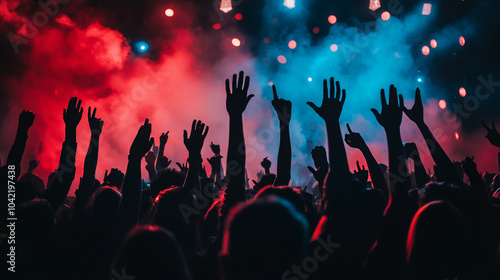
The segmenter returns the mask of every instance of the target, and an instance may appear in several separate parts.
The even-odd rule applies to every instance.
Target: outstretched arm
[[[35,116],[32,112],[28,111],[22,111],[19,117],[19,121],[16,136],[13,144],[7,158],[6,165],[15,165],[15,179],[17,180],[21,173],[21,163],[28,137],[28,132],[34,121]]]
[[[323,100],[321,106],[317,107],[313,102],[307,102],[308,105],[312,107],[319,116],[325,121],[326,125],[328,140],[330,171],[343,177],[347,176],[350,177],[350,173],[348,165],[347,157],[340,128],[339,120],[346,96],[345,90],[341,90],[340,84],[337,80],[334,87],[334,79],[330,77],[330,88],[328,91],[328,84],[326,78],[323,83]]]
[[[325,148],[322,146],[316,146],[312,151],[311,149],[311,154],[313,159],[316,170],[310,166],[307,167],[310,172],[311,172],[318,183],[318,190],[321,198],[323,195],[323,188],[325,179],[329,169],[329,165]]]
[[[70,188],[75,176],[76,167],[75,166],[75,159],[77,146],[76,137],[76,129],[83,115],[83,109],[81,106],[81,100],[78,100],[75,96],[69,100],[68,108],[63,110],[63,117],[65,124],[65,140],[63,143],[58,169],[56,171],[56,178],[52,186],[49,187],[40,197],[47,199],[52,205],[55,212],[64,201]]]
[[[400,94],[399,97],[400,101],[398,105],[398,98],[397,89],[391,84],[390,89],[388,103],[386,101],[385,92],[382,88],[380,95],[381,96],[382,110],[380,113],[375,109],[371,109],[380,125],[384,127],[386,134],[388,144],[389,158],[389,185],[390,191],[389,202],[387,212],[395,207],[395,202],[399,202],[397,208],[402,207],[402,203],[406,202],[408,192],[410,184],[410,179],[406,162],[403,145],[400,132],[400,126],[402,119],[402,113],[404,105],[402,96]]]
[[[290,135],[289,125],[291,116],[292,103],[288,100],[283,99],[279,99],[277,93],[275,85],[272,86],[273,92],[273,99],[272,104],[277,114],[279,120],[280,130],[280,141],[278,154],[277,167],[277,175],[274,186],[287,186],[291,178],[291,163],[292,157]]]
[[[250,80],[248,76],[244,77],[244,72],[242,70],[238,76],[235,73],[232,78],[232,87],[228,78],[226,81],[226,107],[230,120],[229,136],[226,177],[227,187],[222,213],[227,214],[230,208],[237,203],[246,199],[245,190],[246,151],[243,130],[243,126],[242,115],[253,95],[253,94],[248,95],[248,91]]]
[[[196,189],[200,190],[200,182],[199,175],[201,163],[201,150],[203,146],[204,141],[208,133],[209,127],[200,121],[193,120],[190,134],[189,139],[186,129],[183,135],[184,139],[184,143],[189,153],[189,167],[184,184],[184,188],[191,190]]]
[[[164,166],[163,165],[167,163],[168,163],[168,159],[165,163],[161,162],[162,159],[160,159],[164,156],[164,152],[165,146],[168,140],[168,137],[169,131],[165,132],[167,133],[162,133],[159,139],[160,139],[159,152],[157,157],[156,166],[156,170],[158,174],[163,168],[167,168]]]
[[[410,110],[403,106],[403,109],[408,118],[414,122],[418,127],[427,144],[432,157],[437,166],[443,171],[443,175],[446,181],[457,184],[461,184],[462,183],[454,167],[452,162],[447,155],[433,135],[431,131],[424,121],[423,108],[419,87],[418,89],[417,87],[415,95],[415,103]]]
[[[119,208],[119,219],[121,226],[122,233],[126,232],[137,223],[140,203],[141,199],[141,163],[142,159],[151,148],[154,142],[154,138],[150,138],[151,132],[151,125],[148,119],[146,119],[144,125],[141,126],[130,148],[126,173],[122,185],[122,196]]]
[[[418,150],[415,144],[416,143],[405,143],[404,147],[406,156],[407,158],[411,158],[413,160],[415,169],[415,177],[417,186],[419,189],[424,187],[430,180],[430,179],[421,160]]]
[[[372,181],[373,187],[379,190],[384,194],[387,199],[388,195],[388,190],[387,185],[384,178],[383,173],[374,157],[369,148],[360,134],[352,131],[348,123],[347,127],[349,134],[345,134],[345,141],[350,147],[359,149],[362,153],[366,161],[370,175]]]

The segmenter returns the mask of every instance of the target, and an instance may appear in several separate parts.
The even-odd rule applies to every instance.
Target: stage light
[[[149,44],[147,42],[143,41],[140,41],[135,44],[135,46],[136,48],[139,53],[144,53],[148,51],[149,49]]]
[[[381,14],[381,19],[385,21],[388,21],[390,19],[391,15],[388,11],[386,11]]]
[[[338,49],[338,45],[336,44],[332,44],[330,47],[330,49],[332,52],[336,52]]]
[[[235,19],[238,20],[242,20],[242,18],[243,18],[241,13],[237,13],[235,16]]]
[[[284,1],[283,5],[288,8],[291,9],[295,7],[295,0],[284,0]]]
[[[318,34],[320,30],[319,27],[314,27],[313,29],[313,33],[316,34]]]
[[[225,13],[227,13],[232,10],[232,1],[230,0],[221,0],[220,10],[224,12]]]
[[[241,41],[237,38],[233,38],[232,41],[233,46],[238,47],[241,45]]]
[[[370,0],[369,9],[373,11],[375,11],[381,7],[381,4],[379,0]]]
[[[269,86],[273,86],[273,82],[271,80],[268,84]]]
[[[279,63],[284,64],[286,63],[286,60],[285,56],[281,55],[279,55],[277,59]]]
[[[436,48],[437,46],[437,41],[434,39],[433,38],[430,42],[430,44],[432,48]]]
[[[422,15],[429,15],[431,14],[432,4],[428,3],[425,3],[423,4]]]
[[[466,89],[463,87],[462,86],[459,90],[459,93],[461,97],[465,97],[466,95]]]
[[[445,100],[440,100],[438,104],[441,109],[445,109],[447,105]]]
[[[221,24],[219,23],[215,23],[212,27],[214,28],[212,29],[219,30],[221,28]]]
[[[169,8],[165,10],[165,15],[168,17],[173,17],[174,13],[175,12],[171,9]]]
[[[459,136],[458,132],[455,132],[455,139],[458,140],[459,140]]]
[[[423,79],[420,77],[418,77],[417,80],[417,82],[422,83]]]
[[[290,41],[289,41],[288,46],[290,49],[294,49],[298,46],[297,45],[296,41],[292,40]]]
[[[330,15],[328,18],[328,22],[331,24],[335,24],[337,21],[337,17],[334,15]]]
[[[312,78],[310,76],[308,79],[309,82],[312,82]]]
[[[461,46],[464,46],[465,44],[465,39],[462,35],[459,39],[459,42]]]
[[[423,45],[422,50],[423,55],[427,56],[427,54],[428,56],[430,52],[430,48],[428,46],[424,46]]]

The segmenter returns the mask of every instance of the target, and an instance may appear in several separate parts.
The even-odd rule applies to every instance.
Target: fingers
[[[399,106],[400,108],[404,108],[404,100],[402,95],[400,93],[399,96]]]
[[[480,120],[482,121],[480,121],[484,128],[488,131],[490,131],[490,128],[483,122],[485,121]]]
[[[235,90],[236,90],[237,86],[236,82],[237,84],[236,78],[237,80],[237,75],[235,74],[233,74],[232,85],[232,90],[233,94]]]
[[[344,104],[346,96],[346,91],[344,90],[346,89],[342,90],[342,94],[340,102],[342,104]]]
[[[238,89],[242,89],[243,86],[244,72],[242,71],[239,72],[238,83]]]
[[[209,126],[206,126],[206,127],[205,131],[202,135],[204,139],[207,135],[209,130]]]
[[[273,100],[276,101],[279,99],[277,93],[275,85],[273,84],[272,88],[273,90]]]
[[[178,162],[176,162],[176,165],[182,170],[183,169],[182,165]]]
[[[335,98],[336,100],[340,100],[340,97],[342,92],[341,90],[339,81],[336,81],[335,86],[336,84],[336,94]],[[330,80],[333,81],[333,78]]]
[[[416,89],[415,98],[415,104],[422,104],[420,89],[418,88]]]
[[[183,132],[183,138],[185,144],[188,140],[188,137],[187,132],[185,129]]]
[[[385,94],[385,90],[383,89],[381,89],[380,95],[382,107],[383,109],[386,105],[387,107],[387,104]]]
[[[96,114],[97,107],[95,107],[93,111],[92,118],[95,118]]]
[[[88,110],[88,118],[90,121],[91,117],[91,108],[89,105]]]
[[[230,95],[231,94],[230,83],[229,79],[226,79],[225,88],[226,86],[226,96]]]
[[[327,100],[328,98],[328,86],[327,81],[328,80],[324,79],[323,84],[323,100]]]
[[[254,97],[254,94],[251,94],[247,97],[246,102],[248,104],[250,100]]]
[[[310,102],[305,103],[310,106],[313,110],[314,109],[315,112],[319,114],[318,111],[319,113],[319,109],[314,103]]]
[[[397,90],[394,85],[392,85],[390,86],[389,99],[389,105],[392,106],[397,107],[398,104],[396,103],[398,102],[397,97]]]
[[[360,166],[359,161],[356,161],[357,168],[358,170],[362,170]]]
[[[191,128],[191,134],[195,131],[196,127],[196,120],[193,120]]]
[[[245,79],[245,81],[243,89],[244,92],[247,92],[249,87],[250,82],[250,78],[248,75]]]
[[[316,172],[316,170],[310,166],[307,166],[308,170],[314,175]]]
[[[376,109],[372,108],[371,109],[372,113],[374,114],[377,120],[377,121],[381,122],[379,121],[380,117],[380,114]]]
[[[352,134],[352,131],[348,123],[346,123],[346,124],[349,134]]]

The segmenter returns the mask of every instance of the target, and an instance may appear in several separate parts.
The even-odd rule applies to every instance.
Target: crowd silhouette
[[[473,156],[458,162],[452,162],[425,123],[420,90],[416,88],[414,105],[409,110],[394,85],[390,85],[388,99],[383,88],[380,92],[382,110],[371,110],[387,135],[388,165],[381,164],[373,155],[361,135],[347,124],[348,134],[342,135],[339,119],[348,94],[333,77],[323,82],[323,99],[321,105],[307,103],[325,122],[329,147],[317,146],[310,152],[315,165],[307,167],[317,182],[317,196],[304,188],[290,186],[292,155],[290,129],[293,102],[278,97],[277,87],[273,85],[272,105],[279,121],[279,148],[275,174],[270,173],[272,164],[266,157],[261,164],[264,171],[252,187],[247,187],[246,158],[243,114],[254,95],[248,93],[250,78],[241,72],[226,80],[226,107],[229,118],[229,143],[210,144],[213,155],[207,159],[211,172],[207,174],[200,154],[210,128],[200,120],[193,120],[190,130],[183,130],[183,140],[189,155],[187,162],[173,167],[165,149],[169,132],[160,134],[158,151],[153,148],[152,125],[147,118],[130,146],[126,171],[111,169],[100,182],[95,178],[102,129],[106,129],[105,121],[98,118],[97,108],[88,108],[87,117],[91,138],[78,187],[74,195],[68,193],[75,178],[75,157],[78,146],[76,130],[84,113],[81,100],[73,96],[63,112],[65,135],[58,168],[46,182],[34,173],[42,158],[30,161],[27,173],[21,173],[21,163],[30,127],[34,125],[35,115],[29,111],[21,112],[14,143],[2,168],[3,179],[14,171],[16,214],[16,272],[9,275],[18,279],[183,279],[231,280],[312,279],[500,279],[500,176],[478,172]],[[416,144],[402,142],[400,126],[404,114],[419,128],[435,164],[433,175],[423,166]],[[345,144],[361,151],[366,161],[366,168],[357,161],[357,170],[350,171]],[[493,122],[491,126],[483,123],[490,143],[500,149],[500,136]],[[2,220],[7,221],[7,200],[2,198]],[[408,172],[408,158],[413,161],[414,171]],[[5,199],[10,184],[3,186]],[[146,163],[146,170],[140,170],[143,158]],[[223,158],[227,161],[226,170],[221,166]],[[1,242],[2,249],[8,249],[6,242]],[[220,155],[225,145],[228,154]]]

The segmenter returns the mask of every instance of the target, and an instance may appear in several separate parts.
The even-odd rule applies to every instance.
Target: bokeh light
[[[308,80],[310,82],[312,82],[312,77],[309,77]]]
[[[295,0],[284,0],[284,1],[283,5],[288,8],[291,9],[295,7]]]
[[[459,136],[458,132],[455,132],[455,139],[458,140],[459,140]]]
[[[165,10],[165,15],[168,17],[172,17],[174,16],[174,12],[173,9],[168,8],[168,9]]]
[[[313,29],[313,33],[316,34],[318,34],[320,30],[319,27],[314,27]]]
[[[149,49],[149,45],[147,42],[143,41],[140,41],[135,44],[136,50],[140,53],[144,53],[148,51]]]
[[[336,44],[332,44],[330,47],[330,49],[332,52],[336,52],[338,49],[338,45]]]
[[[388,21],[389,20],[391,16],[390,12],[386,11],[381,14],[381,19],[385,21]]]
[[[337,17],[334,15],[330,15],[328,18],[328,22],[331,24],[335,24],[337,21]]]
[[[461,97],[465,97],[466,95],[466,89],[463,87],[462,86],[459,90],[459,93]]]
[[[424,46],[423,48],[422,46],[422,51],[423,55],[427,56],[427,54],[428,56],[430,52],[430,48],[428,46]]]
[[[295,49],[297,46],[297,44],[295,40],[290,40],[288,44],[288,47],[291,49]]]
[[[219,23],[215,23],[214,25],[213,23],[213,27],[212,25],[213,29],[218,30],[221,28],[221,24]]]
[[[274,85],[272,81],[271,80],[268,84],[269,86],[273,86]]]
[[[465,44],[465,39],[462,35],[459,39],[459,42],[461,46],[464,46]]]
[[[285,64],[287,60],[286,60],[285,56],[281,55],[279,55],[277,59],[279,63],[284,64]]]
[[[447,105],[445,100],[440,100],[438,104],[441,109],[445,109]]]
[[[241,45],[241,41],[237,38],[233,38],[232,41],[233,46],[238,47]]]
[[[436,48],[437,46],[437,41],[434,39],[433,38],[430,42],[430,44],[432,48]]]
[[[238,20],[242,20],[243,18],[242,14],[241,13],[237,13],[235,16],[235,19]]]

